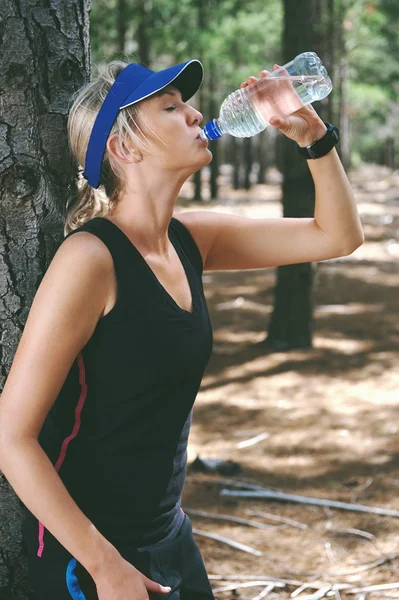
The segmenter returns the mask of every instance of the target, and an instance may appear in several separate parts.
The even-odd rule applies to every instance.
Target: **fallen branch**
[[[276,586],[272,584],[267,586],[266,585],[265,589],[252,599],[255,600],[261,600],[271,592],[272,592],[275,587]]]
[[[332,550],[331,544],[328,540],[328,542],[325,542],[324,546],[326,553],[327,557],[331,563],[337,564],[337,560]]]
[[[260,516],[267,519],[276,521],[281,522],[296,528],[303,529],[309,529],[309,525],[295,521],[284,517],[278,516],[260,511],[250,510],[252,509],[247,509],[243,512],[255,516]]]
[[[290,580],[273,577],[266,575],[267,576],[251,575],[214,575],[208,574],[208,579],[217,581],[230,580],[262,580],[269,581],[275,583],[280,583],[286,585],[302,585],[302,582],[295,580]],[[352,586],[348,585],[349,589]]]
[[[270,434],[266,432],[264,432],[244,441],[242,441],[236,444],[236,447],[241,449],[242,448],[248,447],[253,445],[268,438]]]
[[[220,520],[224,520],[233,522],[261,529],[267,529],[265,530],[275,529],[276,527],[268,525],[255,521],[244,519],[230,515],[221,514],[215,513],[209,513],[192,509],[184,508],[185,512],[190,515],[193,515]]]
[[[369,592],[387,590],[395,589],[399,589],[399,582],[395,582],[393,583],[374,585],[358,588],[353,588],[346,590],[346,593],[351,594]]]
[[[308,588],[311,587],[311,583],[309,582],[305,582],[307,583],[303,583],[301,586],[291,593],[291,598],[295,598],[297,596],[303,591]],[[317,580],[318,575],[313,578],[313,582],[316,578]]]
[[[224,537],[211,533],[205,531],[199,530],[193,528],[192,530],[195,534],[200,536],[209,538],[231,546],[235,548],[251,554],[257,556],[263,556],[263,553],[253,548]]]
[[[328,584],[318,590],[314,593],[310,595],[303,596],[299,596],[297,600],[320,600],[325,597],[328,592],[332,589],[332,584]]]
[[[386,516],[399,517],[399,511],[374,507],[369,507],[364,505],[347,503],[343,502],[296,495],[287,494],[282,492],[275,492],[264,488],[263,490],[251,491],[234,491],[226,489],[221,490],[220,495],[225,496],[239,497],[256,498],[265,498],[291,502],[307,504],[352,511],[362,512]]]
[[[354,528],[344,528],[330,527],[331,526],[327,527],[327,531],[330,531],[338,533],[348,534],[360,536],[370,540],[374,540],[375,536],[372,534],[368,532]]]
[[[278,578],[265,575],[266,576],[258,575],[213,575],[209,574],[208,579],[217,581],[224,580],[232,580],[236,581],[243,580],[253,580],[257,581],[264,580],[291,586],[301,586],[305,585],[303,581]],[[318,590],[326,586],[326,582],[317,581],[306,582],[306,586],[312,589]],[[345,583],[336,583],[332,584],[332,590],[344,590],[353,589],[353,585]]]
[[[348,571],[340,572],[336,575],[343,576],[350,575],[365,571],[380,566],[385,563],[394,560],[399,557],[399,553],[395,553],[395,554],[387,556],[377,560],[372,563],[369,563]]]
[[[186,482],[191,483],[204,483],[218,485],[228,485],[231,487],[244,488],[252,490],[265,490],[264,486],[247,482],[230,479],[218,479],[200,478],[189,475],[186,476]]]
[[[271,586],[271,590],[275,587],[279,587],[281,588],[285,587],[285,584],[278,583],[269,581],[259,580],[255,580],[257,581],[250,582],[230,584],[230,585],[217,588],[213,589],[213,593],[217,593],[231,591],[243,588],[247,588],[265,586]]]

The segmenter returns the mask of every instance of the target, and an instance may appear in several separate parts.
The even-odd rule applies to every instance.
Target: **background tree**
[[[295,264],[278,267],[274,309],[269,325],[268,334],[265,344],[277,349],[287,349],[311,347],[312,343],[311,331],[312,321],[311,295],[313,270],[310,263]],[[306,161],[295,152],[295,143],[284,135],[279,138],[281,153],[281,167],[283,175],[283,217],[314,217],[314,184]],[[283,62],[279,64],[284,64],[305,50],[313,47],[315,37],[312,25],[314,21],[314,0],[297,0],[294,6],[290,0],[284,0]]]
[[[71,161],[68,147],[66,126],[69,100],[73,92],[88,79],[90,70],[89,31],[90,2],[49,0],[44,7],[40,0],[4,0],[0,5],[0,52],[2,63],[0,74],[0,337],[0,391],[2,390],[34,296],[46,269],[63,237],[63,208],[74,185],[75,166]],[[27,589],[25,562],[21,545],[21,521],[23,514],[23,506],[4,477],[0,474],[0,597],[9,600],[24,600],[30,597]]]

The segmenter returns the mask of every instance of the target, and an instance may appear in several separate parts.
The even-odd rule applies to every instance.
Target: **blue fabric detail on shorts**
[[[68,590],[73,600],[87,600],[81,589],[79,585],[78,580],[75,573],[76,565],[76,559],[72,558],[69,562],[67,566],[66,573],[66,582]]]

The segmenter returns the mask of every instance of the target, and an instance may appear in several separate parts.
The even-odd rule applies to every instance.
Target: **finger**
[[[282,131],[283,132],[288,129],[290,125],[288,120],[286,119],[287,118],[274,116],[270,118],[269,123],[275,128]]]
[[[268,75],[269,75],[269,71],[267,70],[262,70],[259,74],[260,77],[264,77]]]
[[[147,590],[152,592],[165,594],[170,592],[172,587],[168,586],[163,586],[160,584],[150,579],[143,575],[144,583]]]
[[[240,87],[242,88],[247,86],[259,80],[256,77],[252,76],[250,76],[247,81],[242,83]]]
[[[279,66],[281,65],[276,64],[275,63],[273,68],[275,69],[275,70],[281,67]]]

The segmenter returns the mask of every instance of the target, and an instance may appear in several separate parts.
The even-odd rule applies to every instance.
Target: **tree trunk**
[[[335,61],[336,51],[335,45],[336,39],[336,28],[335,5],[335,0],[327,0],[327,5],[328,17],[327,21],[328,25],[328,31],[326,32],[327,44],[327,53],[326,62],[328,56],[327,68],[334,85],[336,72],[336,65]],[[336,96],[333,89],[332,95],[328,96],[329,101],[328,103],[327,120],[330,122],[335,123],[334,100]]]
[[[336,42],[335,63],[336,67],[334,73],[337,95],[336,108],[337,106],[336,121],[340,129],[340,142],[337,146],[337,151],[346,171],[350,168],[350,126],[348,105],[349,81],[349,66],[346,55],[345,43],[343,25],[347,8],[346,0],[335,0],[337,8],[336,15],[335,38]]]
[[[275,166],[276,162],[276,143],[278,132],[272,127],[267,127],[265,131],[258,135],[259,141],[258,149],[259,155],[259,170],[257,183],[262,184],[266,183],[266,172],[269,167]]]
[[[126,0],[118,0],[117,9],[117,25],[118,45],[118,49],[120,53],[125,53],[126,42],[127,20],[126,4]]]
[[[0,318],[0,392],[4,385],[37,288],[63,237],[63,223],[67,199],[75,184],[76,166],[69,153],[66,124],[70,98],[75,90],[89,80],[90,72],[89,21],[90,3],[77,0],[48,0],[45,4],[40,0],[3,0],[0,4],[0,55],[2,59],[0,74]],[[32,597],[26,578],[26,562],[21,543],[21,522],[24,512],[24,507],[4,477],[0,476],[0,597],[9,600],[26,600]]]
[[[252,152],[253,146],[253,142],[252,138],[244,138],[243,142],[244,156],[244,190],[250,190],[251,186],[251,178],[250,180],[252,170],[253,162],[253,156]]]
[[[197,20],[199,35],[198,51],[200,59],[204,65],[203,56],[203,49],[202,38],[201,36],[205,30],[206,20],[205,6],[205,2],[202,1],[198,3],[197,10]],[[202,168],[200,170],[194,173],[194,201],[202,201]],[[198,110],[203,114],[204,108],[204,85],[201,85],[198,94],[199,103]]]
[[[218,184],[217,180],[219,172],[219,159],[220,141],[216,141],[212,147],[212,152],[213,158],[210,164],[211,173],[210,174],[210,198],[215,201],[218,197]],[[208,65],[209,71],[209,116],[216,115],[219,109],[216,100],[217,92],[216,87],[217,77],[216,68],[213,60],[210,60]]]
[[[259,168],[257,176],[257,184],[265,184],[266,180],[266,171],[269,165],[268,162],[268,157],[269,157],[267,145],[268,141],[267,136],[267,130],[271,128],[267,128],[266,131],[258,135],[258,143],[257,147],[258,159]]]
[[[241,179],[240,175],[241,167],[241,146],[242,140],[239,138],[232,137],[230,143],[231,141],[232,157],[232,185],[234,190],[240,189],[240,183]]]
[[[312,314],[311,301],[312,279],[312,265],[308,263],[284,266],[278,268],[274,307],[270,323],[266,345],[273,348],[285,350],[312,346]],[[314,215],[314,184],[306,161],[295,152],[294,143],[284,136],[279,141],[281,152],[281,164],[284,181],[283,186],[283,207],[284,217],[308,217]],[[313,0],[297,0],[295,4],[288,0],[284,0],[285,20],[283,40],[283,54],[284,64],[301,52],[313,48]]]
[[[138,47],[138,54],[140,62],[146,67],[150,68],[150,56],[151,52],[150,45],[149,29],[151,24],[152,0],[137,0],[136,7],[138,22],[136,32]]]
[[[313,0],[313,35],[312,50],[318,54],[331,77],[333,77],[333,51],[334,19],[331,20],[331,3],[333,6],[334,0]],[[316,104],[317,112],[324,121],[331,121],[332,113],[332,102],[333,92],[324,99]]]
[[[350,154],[350,127],[349,104],[349,84],[350,68],[346,57],[342,56],[340,62],[340,140],[340,149],[341,159],[345,170],[349,169],[351,165]]]
[[[194,201],[203,201],[202,190],[202,168],[194,173]],[[199,100],[198,110],[204,115],[204,85],[201,85],[198,92],[198,102]],[[214,149],[212,145],[212,153],[214,153]],[[215,146],[218,143],[216,142]]]

